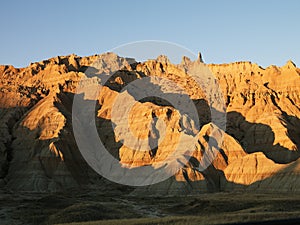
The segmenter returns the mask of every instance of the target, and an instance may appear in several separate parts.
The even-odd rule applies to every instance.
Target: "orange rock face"
[[[92,77],[101,77],[105,80],[106,74],[118,70],[104,85],[96,97],[95,121],[99,136],[107,150],[125,167],[131,169],[147,166],[159,166],[173,154],[182,135],[187,138],[195,137],[197,141],[187,153],[189,160],[166,181],[149,186],[135,189],[136,193],[184,194],[226,190],[243,189],[259,191],[271,190],[280,191],[300,191],[299,147],[300,143],[300,70],[290,61],[283,67],[271,66],[265,69],[249,62],[241,62],[217,65],[206,65],[218,81],[227,107],[227,119],[226,130],[219,130],[215,137],[223,137],[223,142],[216,142],[219,151],[210,151],[211,135],[218,126],[211,119],[211,111],[215,109],[208,104],[205,87],[212,85],[208,82],[202,88],[188,74],[195,64],[202,64],[201,60],[193,63],[186,57],[180,65],[172,65],[167,58],[162,56],[155,60],[138,63],[132,59],[120,57],[112,53],[81,58],[75,55],[56,57],[18,69],[11,66],[0,66],[0,118],[1,122],[0,133],[0,184],[12,190],[35,191],[58,191],[74,188],[108,185],[106,181],[89,166],[79,151],[72,129],[72,107],[74,95],[83,77],[89,82],[95,81]],[[167,79],[177,84],[194,104],[200,121],[194,121],[166,100],[156,97],[150,97],[142,99],[134,99],[132,93],[121,90],[127,85],[148,76],[155,91],[157,79]],[[128,95],[134,103],[129,112],[125,128],[118,124],[114,126],[114,117],[121,117],[124,113],[121,106],[113,111],[114,104],[121,95]],[[177,93],[173,87],[163,87],[158,92],[177,98]],[[213,159],[204,170],[200,169],[205,155],[211,155]],[[138,140],[149,140],[145,142],[132,142],[124,140],[128,131]],[[89,101],[89,95],[85,94],[83,101]],[[97,59],[97,68],[90,68]],[[149,150],[138,151],[141,146]],[[141,89],[150,87],[137,86]],[[197,129],[196,122],[201,125]],[[215,93],[213,88],[211,94]]]

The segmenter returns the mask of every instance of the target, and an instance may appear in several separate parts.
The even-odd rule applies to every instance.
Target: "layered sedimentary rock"
[[[133,168],[159,164],[174,152],[180,135],[195,137],[197,141],[193,148],[189,150],[188,161],[171,177],[165,181],[145,188],[136,188],[135,193],[147,192],[168,194],[191,193],[236,189],[290,191],[300,191],[299,147],[300,143],[300,70],[290,61],[283,67],[271,66],[265,69],[249,62],[242,62],[218,65],[212,64],[207,66],[218,80],[227,109],[227,128],[217,135],[223,138],[223,142],[216,142],[218,152],[208,153],[210,144],[209,139],[213,130],[222,126],[212,119],[212,114],[221,116],[225,113],[206,100],[217,91],[212,80],[207,79],[201,86],[190,75],[195,65],[203,65],[201,59],[192,62],[184,56],[182,63],[178,65],[171,64],[166,57],[161,56],[157,59],[144,62],[136,62],[132,59],[120,57],[112,53],[87,57],[79,57],[75,55],[58,57],[32,64],[25,68],[16,68],[9,66],[0,66],[0,118],[1,122],[0,135],[0,186],[14,190],[37,191],[59,191],[71,188],[98,186],[108,184],[86,162],[78,148],[73,134],[72,121],[72,105],[76,90],[82,79],[93,82],[95,77],[102,79],[103,87],[96,97],[95,122],[100,138],[110,153],[126,167]],[[151,96],[141,99],[134,99],[134,94],[129,92],[125,93],[122,89],[133,82],[149,77],[149,88],[138,84],[136,88],[154,90],[160,95],[175,99],[182,95],[181,89],[185,90],[184,95],[192,101],[198,114],[199,121],[195,121],[165,99]],[[129,113],[128,126],[132,134],[138,139],[149,139],[145,146],[150,150],[138,152],[136,143],[123,142],[125,130],[120,125],[113,126],[112,109],[117,98],[125,94],[132,97],[134,104]],[[200,169],[205,154],[213,154],[213,161],[204,170]],[[171,80],[170,84],[162,88],[156,89],[160,79]],[[122,109],[116,111],[115,117],[122,116]],[[82,101],[90,101],[87,94]],[[160,132],[164,127],[165,133]],[[211,92],[207,93],[208,87]]]

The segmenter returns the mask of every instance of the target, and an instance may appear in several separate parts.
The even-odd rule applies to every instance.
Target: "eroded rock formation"
[[[199,142],[190,150],[189,161],[176,174],[165,181],[151,186],[136,189],[134,193],[149,192],[153,193],[174,194],[240,189],[257,190],[300,191],[300,163],[299,159],[300,133],[300,70],[290,61],[283,67],[271,66],[265,69],[249,62],[241,62],[217,65],[213,64],[207,65],[219,82],[227,109],[227,129],[222,131],[224,140],[210,165],[203,172],[199,168],[212,130],[219,125],[211,121],[211,109],[206,99],[205,87],[212,87],[208,81],[202,88],[188,74],[195,63],[203,65],[201,57],[195,62],[191,62],[186,56],[180,65],[172,65],[166,57],[161,56],[156,60],[150,60],[140,63],[128,58],[123,58],[111,53],[81,58],[75,55],[58,57],[32,64],[25,68],[15,68],[11,66],[0,66],[0,119],[1,123],[0,134],[0,186],[14,190],[33,191],[59,191],[71,188],[102,186],[108,183],[92,170],[85,161],[77,147],[72,128],[72,106],[74,95],[81,79],[99,77],[106,81],[99,94],[95,110],[96,124],[100,137],[109,152],[125,166],[132,168],[155,164],[164,161],[174,150],[181,134],[197,136]],[[112,127],[112,108],[116,98],[122,93],[122,88],[136,80],[149,77],[154,90],[156,86],[154,77],[168,79],[182,88],[195,105],[199,118],[199,131],[195,126],[195,122],[162,98],[152,97],[136,100],[129,114],[129,127],[134,136],[140,139],[149,138],[149,151],[137,151],[134,146],[121,143],[125,131],[118,127]],[[180,91],[171,87],[158,89],[161,93],[175,98]],[[164,121],[166,133],[162,136],[159,132],[159,120]],[[106,75],[117,70],[107,81]]]

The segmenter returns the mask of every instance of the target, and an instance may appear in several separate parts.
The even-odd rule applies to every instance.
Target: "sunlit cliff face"
[[[99,136],[110,153],[127,168],[133,168],[156,164],[166,159],[174,150],[181,134],[185,131],[187,135],[197,135],[197,143],[189,152],[189,161],[169,179],[148,188],[153,192],[157,191],[165,193],[188,192],[192,189],[201,192],[246,188],[256,190],[265,189],[300,191],[300,175],[299,153],[300,139],[300,70],[290,61],[283,67],[272,66],[263,68],[249,62],[242,62],[218,65],[214,64],[207,65],[219,82],[227,108],[227,127],[224,131],[224,139],[210,166],[203,171],[198,170],[212,131],[216,126],[210,119],[211,110],[208,106],[205,95],[200,87],[186,74],[181,65],[174,65],[166,61],[152,60],[133,64],[126,59],[111,53],[81,58],[75,55],[58,57],[32,64],[25,68],[17,69],[11,66],[0,66],[0,119],[2,125],[0,129],[0,178],[4,181],[4,185],[15,190],[42,191],[57,191],[92,183],[97,178],[97,185],[103,185],[99,176],[88,166],[77,147],[72,130],[72,103],[76,88],[81,78],[92,75],[84,72],[97,58],[102,57],[108,68],[113,68],[115,64],[124,65],[124,70],[117,73],[100,91],[95,111],[96,121]],[[122,131],[112,125],[111,116],[112,104],[122,88],[134,80],[153,75],[171,80],[183,87],[195,105],[199,116],[200,130],[194,129],[193,122],[170,104],[162,99],[150,98],[136,102],[130,112],[128,123],[132,134],[141,139],[150,138],[148,151],[138,151],[133,147],[126,146],[121,140]],[[159,133],[158,124],[152,122],[154,117],[164,122],[165,134]]]

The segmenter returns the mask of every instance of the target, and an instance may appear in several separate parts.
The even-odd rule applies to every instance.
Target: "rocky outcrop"
[[[288,163],[296,159],[299,155],[290,151],[297,151],[300,145],[299,134],[299,104],[299,70],[290,60],[285,66],[281,67],[271,66],[265,69],[253,64],[245,62],[221,66],[217,65],[210,65],[211,70],[216,74],[219,80],[225,96],[227,96],[228,128],[228,133],[232,135],[240,141],[249,153],[258,151],[262,151],[276,162]],[[281,152],[287,152],[287,154],[281,154]]]
[[[225,176],[226,180],[225,189],[230,190],[235,189],[237,184],[243,185],[243,189],[250,190],[258,190],[266,192],[278,191],[281,192],[289,192],[298,191],[299,187],[300,178],[300,161],[298,158],[297,160],[287,164],[279,164],[269,159],[261,152],[257,152],[240,158],[228,166],[224,171]]]
[[[30,65],[25,68],[15,68],[11,66],[0,66],[0,119],[1,123],[0,134],[0,186],[14,190],[37,191],[59,191],[73,188],[111,185],[110,183],[103,179],[90,168],[79,151],[72,131],[72,105],[76,89],[83,78],[88,81],[95,81],[94,77],[98,77],[104,85],[99,93],[95,110],[96,124],[100,138],[109,151],[124,167],[133,168],[159,164],[172,154],[181,135],[196,137],[198,142],[188,153],[188,162],[173,176],[163,182],[142,188],[136,188],[134,193],[168,194],[195,193],[235,189],[289,191],[300,191],[299,173],[300,119],[300,70],[290,61],[283,67],[271,66],[265,69],[249,62],[242,62],[218,65],[207,65],[219,82],[227,108],[227,129],[218,134],[223,137],[223,142],[216,142],[217,152],[210,152],[209,141],[211,133],[221,125],[211,120],[211,111],[218,115],[223,115],[216,104],[211,107],[206,99],[215,93],[214,80],[206,80],[201,87],[189,74],[196,65],[203,65],[201,54],[195,63],[184,57],[180,65],[172,65],[164,55],[155,60],[138,63],[132,59],[120,57],[112,53],[81,58],[75,55],[57,57]],[[176,99],[183,88],[186,96],[194,103],[200,120],[195,121],[164,99],[157,97],[149,97],[135,100],[133,93],[121,91],[125,86],[142,78],[150,78],[147,88]],[[127,131],[122,127],[117,125],[113,127],[112,111],[116,98],[126,94],[133,99],[134,104],[129,113],[128,122],[132,134],[139,139],[150,139],[145,145],[148,151],[138,151],[137,143],[123,143],[124,135]],[[209,166],[203,170],[200,170],[205,154],[215,156]],[[159,79],[167,79],[181,88],[170,86],[158,88]],[[121,117],[124,112],[119,108],[114,116]],[[138,84],[137,89],[146,89]],[[160,133],[164,125],[165,134]],[[211,93],[205,92],[209,86]],[[198,121],[200,127],[195,126]]]

